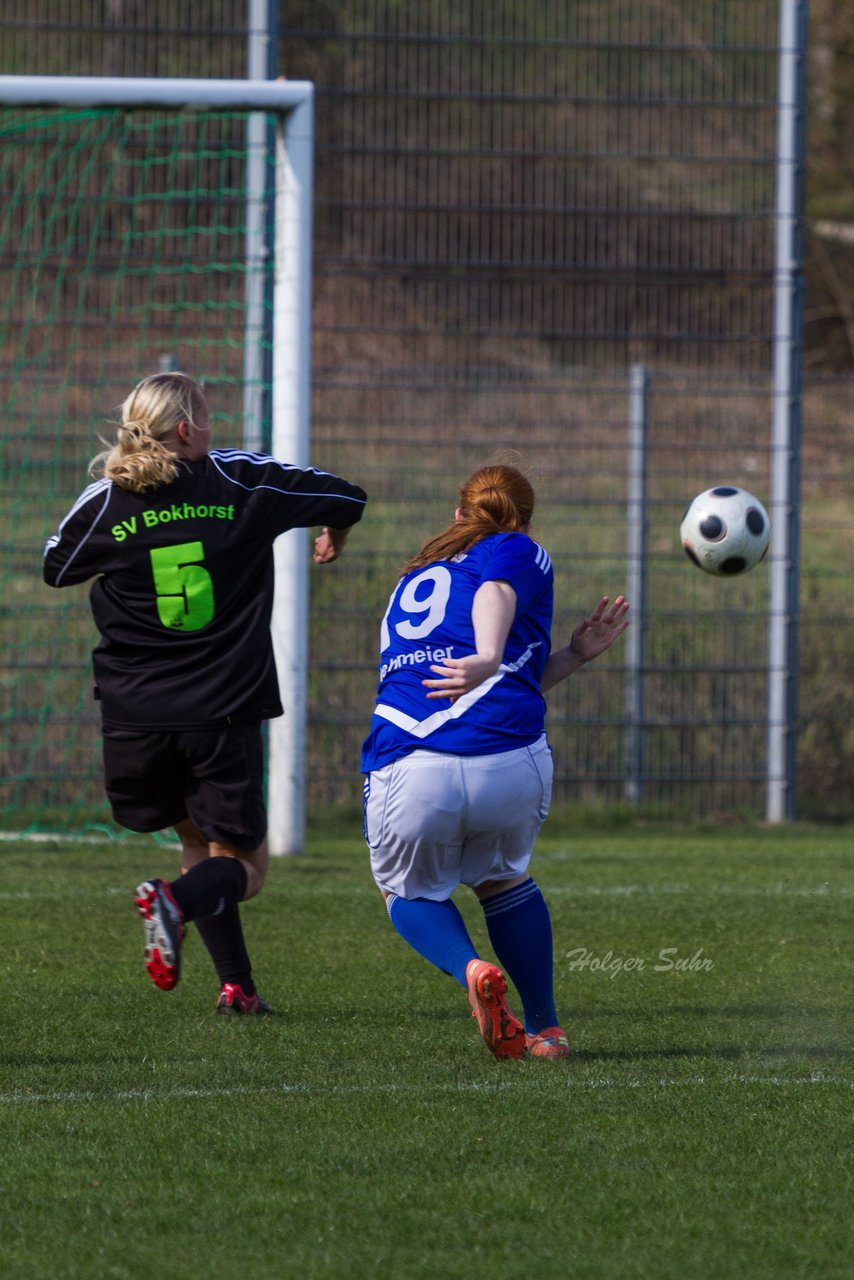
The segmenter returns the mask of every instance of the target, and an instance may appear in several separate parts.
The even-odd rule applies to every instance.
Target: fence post
[[[807,18],[805,0],[782,0],[780,13],[773,353],[773,402],[770,579],[768,735],[766,790],[766,820],[773,823],[795,819],[796,813],[797,673],[798,656],[797,633],[802,375],[803,277],[803,196]]]
[[[627,504],[627,560],[626,595],[631,607],[632,624],[626,633],[625,715],[625,769],[624,796],[630,804],[642,803],[645,788],[644,721],[645,606],[647,521],[646,511],[648,376],[645,366],[637,364],[630,367],[629,390],[629,434]]]
[[[271,347],[272,315],[267,303],[267,270],[270,249],[265,225],[269,205],[268,162],[269,148],[267,116],[260,111],[249,115],[246,124],[246,264],[243,381],[243,446],[250,451],[262,451],[267,443],[264,439],[264,423],[269,417],[270,359],[267,354]],[[273,79],[275,74],[276,43],[275,38],[276,21],[273,0],[249,0],[247,67],[247,79]]]

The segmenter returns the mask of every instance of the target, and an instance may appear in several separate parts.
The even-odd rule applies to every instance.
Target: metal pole
[[[273,451],[275,456],[304,468],[308,466],[310,449],[310,351],[312,260],[313,98],[309,97],[283,120],[276,139],[276,230],[273,307],[274,325],[272,407]],[[276,587],[272,626],[274,647],[285,716],[269,722],[269,843],[273,854],[296,854],[304,850],[305,832],[308,618],[308,533],[300,528],[283,535],[275,544]]]
[[[626,771],[624,794],[629,803],[640,804],[644,797],[644,699],[646,552],[647,528],[646,505],[648,396],[648,377],[646,368],[640,364],[632,366],[630,372],[627,519],[627,560],[626,595],[631,607],[633,622],[626,634],[625,714],[626,718],[625,743]]]
[[[158,108],[197,109],[203,111],[232,111],[247,110],[281,112],[300,105],[315,91],[312,83],[303,81],[287,81],[261,82],[245,80],[114,77],[40,76],[0,76],[0,103],[19,106],[54,105],[59,104],[75,108],[118,106],[132,108]]]
[[[246,175],[245,321],[244,328],[243,403],[243,446],[250,451],[261,451],[264,445],[263,430],[267,407],[265,342],[270,336],[266,304],[266,272],[269,251],[266,238],[268,131],[266,115],[252,112],[246,123],[247,168]],[[274,73],[275,42],[272,38],[273,12],[271,0],[249,0],[248,64],[247,75],[250,80],[271,79]]]
[[[798,660],[797,629],[802,372],[804,135],[806,86],[807,3],[803,0],[781,0],[780,14],[773,351],[773,399],[770,582],[768,736],[766,792],[766,820],[774,824],[796,817],[797,671]]]

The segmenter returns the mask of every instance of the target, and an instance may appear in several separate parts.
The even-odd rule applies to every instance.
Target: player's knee
[[[186,819],[175,825],[175,830],[181,842],[181,866],[182,874],[186,874],[191,868],[208,857],[210,852],[210,846],[208,841],[191,820]]]
[[[527,871],[517,876],[501,880],[488,880],[472,887],[475,894],[482,901],[514,888],[524,883],[531,878]]]
[[[241,861],[247,873],[247,886],[244,900],[254,897],[261,891],[266,881],[269,862],[269,853],[266,841],[264,841],[261,846],[250,854],[241,855]]]
[[[197,844],[190,841],[182,840],[181,859],[181,870],[184,875],[195,866],[209,857],[209,846],[206,842]]]
[[[266,879],[266,872],[262,872],[252,865],[241,859],[242,864],[246,870],[247,876],[247,883],[243,901],[249,900],[258,894],[263,887]]]

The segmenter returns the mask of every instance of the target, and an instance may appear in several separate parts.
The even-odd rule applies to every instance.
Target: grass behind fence
[[[480,1042],[462,990],[409,952],[388,925],[355,824],[314,826],[309,856],[274,862],[267,890],[244,910],[259,985],[278,1013],[268,1020],[222,1020],[212,1012],[217,987],[197,937],[188,939],[184,977],[172,994],[155,991],[144,974],[130,892],[139,875],[174,872],[175,850],[152,843],[4,844],[0,850],[4,928],[0,1097],[2,1274],[16,1280],[134,1280],[151,1275],[285,1277],[523,1277],[781,1279],[850,1276],[846,1158],[851,1145],[852,1030],[848,962],[854,885],[851,829],[717,830],[549,828],[534,862],[554,918],[558,1002],[576,1052],[571,1064],[493,1062]],[[479,907],[464,897],[460,902],[476,941],[488,953]]]

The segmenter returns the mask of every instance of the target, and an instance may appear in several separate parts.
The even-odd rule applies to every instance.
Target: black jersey
[[[286,465],[268,456],[227,449],[213,451],[202,460],[183,463],[175,481],[139,495],[104,479],[91,484],[81,495],[45,548],[44,581],[59,588],[95,578],[89,598],[101,640],[92,655],[104,728],[189,729],[271,718],[282,714],[270,630],[274,579],[272,545],[277,536],[291,528],[319,526],[347,529],[361,518],[367,496],[361,488],[325,472]]]

